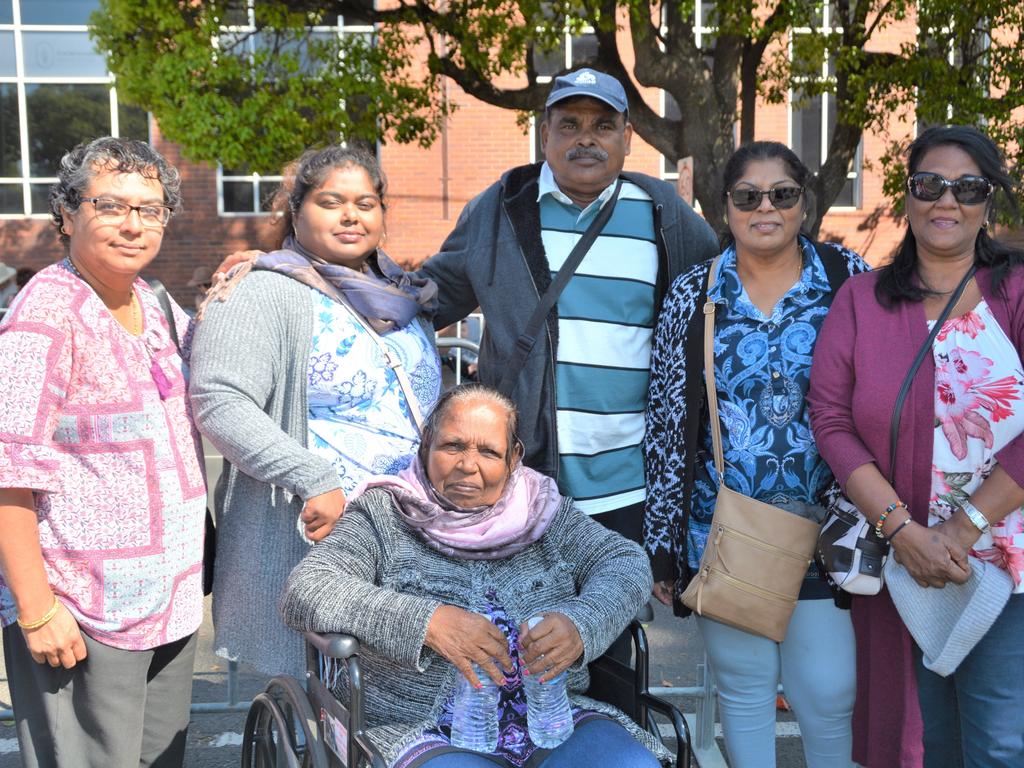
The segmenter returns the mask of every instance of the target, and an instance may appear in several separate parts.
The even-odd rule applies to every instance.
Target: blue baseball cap
[[[582,68],[558,77],[555,79],[545,105],[548,108],[559,102],[572,97],[583,96],[597,99],[611,106],[616,112],[626,113],[628,104],[626,94],[622,85],[617,79],[607,74],[588,68]]]

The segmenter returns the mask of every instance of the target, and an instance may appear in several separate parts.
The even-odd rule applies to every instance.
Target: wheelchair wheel
[[[243,735],[241,768],[329,768],[329,762],[319,735],[317,719],[305,691],[296,679],[288,677],[274,677],[263,691],[254,698],[247,716]]]

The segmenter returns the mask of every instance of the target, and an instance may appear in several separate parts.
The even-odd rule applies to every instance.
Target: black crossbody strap
[[[505,396],[510,396],[526,360],[533,348],[551,310],[581,262],[611,217],[617,202],[623,181],[619,179],[611,198],[601,209],[570,253],[530,317],[523,332],[517,340],[512,354],[506,363],[504,372],[498,388]]]
[[[888,478],[891,485],[895,474],[896,454],[901,416],[904,402],[913,382],[916,373],[922,363],[925,356],[931,351],[932,343],[961,297],[976,270],[976,265],[972,265],[952,294],[947,304],[933,326],[927,338],[918,352],[904,380],[896,400],[890,426],[890,462]]]
[[[180,338],[177,330],[175,318],[168,293],[165,287],[160,280],[153,278],[146,281],[156,296],[167,321],[169,326],[172,338],[180,354],[181,348]]]

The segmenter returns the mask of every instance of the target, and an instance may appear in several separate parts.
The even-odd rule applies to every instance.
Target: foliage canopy
[[[791,96],[799,103],[830,93],[836,115],[824,159],[803,158],[818,171],[812,184],[811,230],[841,191],[865,131],[884,135],[894,115],[901,122],[982,124],[1003,146],[1013,148],[1015,166],[1024,151],[1024,89],[1016,87],[1024,78],[1024,4],[1011,0],[827,0],[827,5],[801,0],[673,0],[397,0],[374,10],[372,0],[212,0],[103,0],[93,23],[93,36],[107,55],[121,95],[154,113],[166,136],[182,144],[192,158],[274,172],[309,145],[345,138],[431,144],[449,110],[443,75],[475,98],[525,114],[540,111],[549,85],[535,82],[539,64],[560,52],[566,36],[591,27],[596,44],[585,63],[618,76],[627,87],[631,119],[638,134],[671,161],[693,156],[695,194],[710,221],[721,222],[724,200],[720,171],[738,142],[754,138],[758,97],[777,102]],[[315,31],[315,26],[335,24],[338,16],[374,24],[372,34],[336,36]],[[661,88],[680,109],[668,118],[644,102],[639,86]],[[916,18],[918,37],[897,47],[883,40],[893,26]],[[889,192],[898,195],[901,147],[889,140]]]

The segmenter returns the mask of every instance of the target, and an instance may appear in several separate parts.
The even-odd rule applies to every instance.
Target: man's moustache
[[[569,150],[566,154],[566,160],[569,161],[586,158],[598,160],[603,162],[608,160],[608,153],[596,147],[579,147]]]

